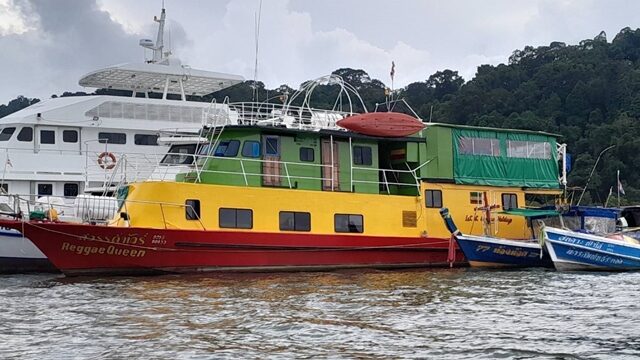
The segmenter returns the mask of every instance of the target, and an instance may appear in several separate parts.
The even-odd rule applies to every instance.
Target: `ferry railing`
[[[239,102],[237,103],[230,103],[229,107],[238,114],[238,124],[249,125],[276,126],[282,126],[288,128],[306,130],[316,130],[325,129],[346,131],[335,123],[340,120],[352,114],[351,112],[340,111],[336,110],[321,109],[268,102]]]

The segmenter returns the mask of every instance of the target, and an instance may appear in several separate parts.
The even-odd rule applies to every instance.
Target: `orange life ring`
[[[102,152],[98,157],[97,161],[99,166],[104,169],[112,169],[115,167],[116,163],[116,158],[114,154],[110,152]]]

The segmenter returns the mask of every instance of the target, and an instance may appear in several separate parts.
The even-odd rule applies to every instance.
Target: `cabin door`
[[[280,136],[266,135],[262,136],[263,148],[263,164],[262,162],[263,185],[268,186],[281,186],[281,166],[280,162],[281,156],[281,151]]]
[[[338,143],[334,142],[331,140],[322,140],[322,176],[323,178],[322,183],[323,185],[321,189],[331,191],[340,191],[339,180],[339,158]]]
[[[34,128],[36,144],[36,148],[38,152],[42,152],[49,153],[59,150],[59,145],[62,140],[59,135],[56,127],[40,126],[35,126]]]

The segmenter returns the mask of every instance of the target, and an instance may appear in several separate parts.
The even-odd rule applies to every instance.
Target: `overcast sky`
[[[395,88],[401,87],[415,81],[423,81],[436,71],[446,69],[456,70],[467,80],[472,79],[478,65],[505,63],[512,52],[527,45],[540,46],[558,40],[574,45],[581,40],[595,37],[602,29],[607,33],[609,42],[624,27],[639,28],[640,1],[630,0],[431,0],[263,0],[260,31],[258,79],[271,89],[285,83],[295,88],[303,81],[325,75],[341,67],[360,68],[391,86],[389,75],[391,60],[396,64]],[[42,98],[68,91],[83,90],[77,84],[80,77],[86,73],[108,65],[144,60],[144,50],[137,45],[140,38],[155,38],[157,26],[151,19],[160,13],[162,0],[0,0],[0,105],[19,95]],[[253,79],[255,55],[255,17],[261,0],[165,0],[168,20],[168,34],[174,54],[193,68],[238,74]]]

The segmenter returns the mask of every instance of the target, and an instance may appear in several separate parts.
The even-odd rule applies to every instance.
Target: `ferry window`
[[[228,141],[222,141],[217,147],[214,153],[214,156],[233,157],[237,156],[239,148],[240,142],[237,140],[232,140]]]
[[[480,206],[483,202],[483,193],[481,192],[470,192],[470,203],[473,204],[480,204]]]
[[[242,151],[242,156],[245,157],[252,158],[256,158],[260,157],[261,153],[260,149],[261,145],[259,141],[244,141]]]
[[[310,213],[306,212],[287,212],[283,211],[279,213],[279,222],[280,230],[291,231],[310,231],[311,226],[310,217]]]
[[[515,141],[507,140],[507,156],[514,158],[522,158],[545,159],[551,159],[551,147],[550,143],[546,142],[522,141]]]
[[[428,208],[440,208],[443,206],[442,203],[442,191],[440,190],[426,190],[425,192],[426,206]]]
[[[15,132],[16,128],[14,127],[5,127],[0,133],[0,141],[8,141],[11,137],[14,132]]]
[[[473,155],[500,156],[500,143],[499,139],[482,138],[462,137],[458,140],[458,149],[460,154]]]
[[[189,199],[185,201],[185,209],[186,219],[189,220],[199,220],[201,215],[200,208],[200,200]]]
[[[75,130],[63,130],[63,142],[70,143],[77,143],[78,141],[78,132]]]
[[[37,185],[37,195],[40,196],[52,195],[53,193],[53,184],[47,183],[49,184],[42,184],[42,183]]]
[[[314,162],[315,158],[314,157],[314,150],[313,148],[305,147],[301,147],[300,150],[300,161],[310,162]]]
[[[99,132],[98,134],[98,138],[100,143],[115,144],[126,144],[126,134],[124,133],[117,133]]]
[[[270,137],[266,137],[265,140],[265,155],[272,156],[279,156],[279,146],[278,142],[279,138],[277,137],[272,136]]]
[[[164,164],[176,165],[181,164],[192,164],[194,159],[193,155],[196,151],[196,144],[187,144],[183,145],[173,145],[162,160],[161,163]]]
[[[79,189],[78,184],[74,183],[65,183],[64,186],[64,196],[67,197],[74,197],[78,195]]]
[[[363,233],[363,216],[354,214],[334,214],[334,224],[335,232],[354,233]]]
[[[40,130],[40,143],[43,144],[55,144],[55,131],[49,130]]]
[[[0,184],[0,188],[4,193],[8,193],[8,191],[9,187],[7,183],[2,183]]]
[[[134,141],[135,145],[142,145],[157,146],[158,144],[157,139],[158,141],[158,135],[136,134],[134,136]]]
[[[252,210],[248,209],[219,208],[219,224],[220,228],[235,228],[250,229],[253,227],[252,218]]]
[[[29,142],[33,141],[33,128],[31,127],[23,127],[19,133],[16,140],[24,142]]]
[[[517,194],[513,194],[505,193],[506,194],[502,194],[502,206],[504,210],[506,210],[518,208],[517,198]]]
[[[372,165],[372,151],[371,147],[359,146],[353,146],[353,161],[355,165]]]

